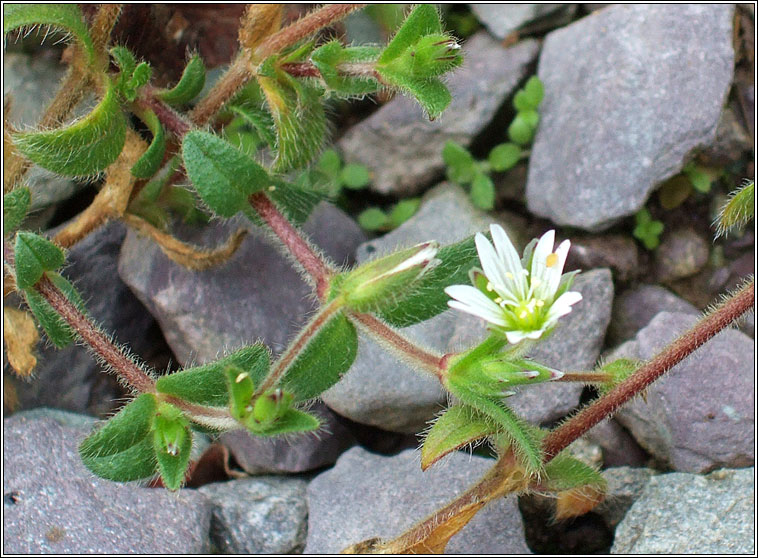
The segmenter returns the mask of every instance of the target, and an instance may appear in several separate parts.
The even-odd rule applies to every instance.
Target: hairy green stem
[[[549,434],[542,440],[546,463],[594,426],[617,411],[620,406],[641,393],[651,384],[750,309],[754,306],[754,281],[752,280],[699,321],[696,325],[665,348],[657,355],[628,378],[605,395],[593,402]]]

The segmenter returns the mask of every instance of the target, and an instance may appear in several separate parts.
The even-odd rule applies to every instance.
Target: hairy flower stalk
[[[454,300],[448,302],[449,306],[489,321],[489,329],[505,336],[509,343],[516,344],[526,339],[537,340],[554,327],[559,318],[569,313],[572,306],[583,298],[579,292],[567,291],[576,273],[562,274],[571,241],[565,240],[554,250],[555,231],[550,230],[537,241],[529,244],[521,260],[504,230],[498,225],[491,225],[490,229],[495,247],[481,234],[476,235],[476,246],[484,272],[475,269],[471,275],[473,285],[454,285],[446,288],[445,292]]]

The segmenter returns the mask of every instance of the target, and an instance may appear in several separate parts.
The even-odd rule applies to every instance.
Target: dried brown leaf
[[[12,307],[3,307],[3,334],[8,361],[15,372],[22,377],[30,376],[37,362],[36,358],[33,353],[39,339],[39,335],[33,317],[27,312]]]

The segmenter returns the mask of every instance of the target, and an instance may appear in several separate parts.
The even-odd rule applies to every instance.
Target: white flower
[[[484,319],[491,324],[489,328],[502,332],[510,343],[514,344],[526,339],[538,339],[555,325],[560,317],[570,313],[572,306],[583,298],[579,292],[567,291],[574,274],[561,275],[570,245],[569,239],[564,241],[553,251],[556,231],[549,231],[529,245],[521,260],[504,230],[498,225],[490,225],[494,247],[483,234],[476,234],[475,240],[479,257],[484,273],[474,271],[471,278],[475,286],[455,285],[446,288],[445,293],[455,300],[448,301],[449,306]]]

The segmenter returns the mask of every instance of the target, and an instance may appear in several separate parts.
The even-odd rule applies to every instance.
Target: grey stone
[[[36,125],[43,112],[56,93],[67,69],[55,57],[57,52],[41,52],[32,56],[24,53],[3,53],[4,96],[12,96],[11,109],[6,116],[8,120],[16,129],[23,131]],[[30,169],[25,180],[32,192],[32,212],[66,199],[81,189],[82,185],[55,175],[35,165]]]
[[[664,282],[672,281],[694,275],[704,267],[708,261],[709,251],[709,244],[701,235],[689,228],[675,230],[665,234],[655,254],[655,270],[657,278]]]
[[[53,553],[58,554],[187,554],[208,552],[209,548],[208,536],[211,517],[211,506],[205,497],[190,489],[173,494],[161,489],[143,488],[136,484],[120,484],[96,478],[82,464],[77,452],[78,444],[90,430],[61,425],[60,418],[31,418],[23,412],[4,420],[3,437],[4,491],[3,512],[3,552],[13,554]]]
[[[491,4],[470,4],[470,8],[480,22],[497,38],[504,39],[511,33],[523,25],[567,7],[565,4],[505,4],[493,3]]]
[[[219,441],[227,447],[237,463],[249,474],[280,473],[296,473],[309,471],[333,464],[341,453],[354,444],[355,440],[349,430],[337,420],[332,412],[321,403],[317,403],[308,410],[322,417],[323,428],[315,433],[307,433],[297,436],[274,438],[255,437],[243,430],[230,431],[221,435]]]
[[[614,467],[603,471],[603,475],[608,484],[606,498],[592,511],[602,516],[610,528],[614,528],[619,524],[633,504],[639,497],[650,480],[652,476],[656,474],[654,470],[646,468]]]
[[[366,336],[360,334],[358,356],[351,370],[339,383],[323,394],[323,399],[330,408],[354,421],[398,432],[415,433],[423,429],[427,421],[443,408],[447,398],[437,379],[414,370],[397,360],[395,356]],[[486,230],[492,218],[473,207],[465,193],[458,186],[443,184],[430,191],[425,197],[417,214],[396,230],[378,239],[362,244],[357,251],[357,260],[360,262],[434,238],[442,245],[459,241],[479,231]],[[422,345],[444,353],[460,350],[484,338],[486,334],[483,322],[471,316],[449,310],[429,320],[403,329],[402,333]]]
[[[622,407],[616,417],[632,434],[643,447],[678,471],[701,473],[720,467],[742,467],[754,464],[754,388],[754,342],[740,331],[728,329],[721,332],[647,389],[647,403],[639,397]],[[664,347],[695,324],[698,318],[688,314],[661,312],[630,341],[623,344],[608,357],[608,361],[623,357],[649,360]]]
[[[635,336],[637,332],[649,323],[652,318],[662,311],[683,313],[695,315],[699,315],[699,310],[693,305],[661,286],[645,284],[623,292],[614,301],[611,320],[608,330],[608,344],[614,346]]]
[[[610,318],[613,295],[613,284],[609,269],[598,269],[577,275],[572,289],[583,293],[582,301],[573,306],[570,314],[562,318],[552,335],[542,342],[530,353],[530,357],[537,362],[565,371],[585,371],[593,368],[599,355]],[[561,418],[578,406],[583,385],[578,383],[568,383],[554,382],[520,390],[516,395],[508,399],[508,404],[523,417],[534,423],[547,423]]]
[[[456,452],[425,472],[421,472],[418,451],[407,450],[393,457],[378,456],[356,447],[341,456],[334,468],[319,475],[308,485],[308,537],[304,553],[335,553],[351,545],[372,537],[391,538],[397,536],[465,490],[494,464],[493,460]],[[523,526],[515,498],[511,496],[493,502],[479,512],[461,532],[450,540],[446,553],[489,554],[531,553],[524,542]]]
[[[745,554],[750,555],[755,553],[755,531],[754,468],[735,470],[718,470],[707,476],[680,473],[673,473],[652,477],[639,497],[617,528],[615,541],[611,552],[615,554]]]
[[[571,236],[571,247],[566,264],[566,269],[577,269],[586,270],[601,267],[606,267],[611,269],[617,281],[626,282],[635,278],[640,272],[640,260],[637,245],[629,236],[613,234],[611,235]]]
[[[434,123],[428,120],[415,100],[397,97],[347,132],[338,143],[346,161],[365,165],[371,169],[373,178],[371,187],[375,192],[404,196],[420,192],[427,184],[441,175],[444,168],[442,149],[447,140],[453,140],[467,147],[493,118],[500,107],[523,78],[537,53],[538,44],[531,40],[523,41],[512,48],[504,49],[484,31],[469,39],[464,47],[464,66],[452,73],[447,81],[453,100],[445,112]]]
[[[116,269],[119,250],[126,233],[124,226],[117,222],[111,222],[90,234],[67,251],[67,264],[62,274],[75,285],[85,301],[90,316],[119,342],[125,344],[138,356],[147,357],[165,345],[151,315],[118,276]],[[71,345],[63,349],[57,349],[49,343],[41,343],[37,351],[38,363],[30,382],[15,382],[21,408],[48,406],[79,412],[99,414],[113,409],[113,400],[124,394],[113,377],[104,373],[102,367],[82,345]]]
[[[732,79],[734,59],[732,36],[733,5],[615,5],[548,34],[541,52],[538,74],[545,84],[545,97],[540,108],[541,120],[531,152],[526,201],[531,212],[559,223],[596,231],[640,210],[651,191],[662,181],[678,173],[693,150],[710,144],[714,139],[721,112]]]
[[[206,485],[197,490],[213,503],[213,514],[211,524],[211,541],[218,551],[225,554],[288,554],[301,552],[305,542],[307,523],[306,483],[303,479],[271,476],[240,479]]]
[[[119,261],[119,274],[156,318],[171,348],[182,365],[207,362],[257,339],[263,340],[275,353],[283,350],[314,308],[314,302],[310,296],[311,290],[276,245],[248,221],[230,221],[199,228],[187,228],[177,231],[183,239],[204,246],[212,246],[222,243],[238,226],[246,226],[252,231],[235,255],[223,265],[201,272],[191,271],[169,260],[153,241],[130,231],[123,245]],[[365,237],[355,222],[334,206],[322,203],[314,210],[303,229],[319,247],[339,265],[348,263],[355,248]]]

